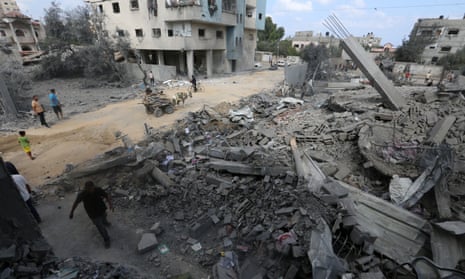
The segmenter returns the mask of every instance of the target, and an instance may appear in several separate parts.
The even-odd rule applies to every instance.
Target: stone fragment
[[[286,208],[281,208],[275,211],[275,214],[278,215],[284,215],[293,213],[296,209],[295,207],[284,207]]]
[[[211,219],[214,224],[216,224],[220,222],[220,219],[214,214],[210,216]]]
[[[184,213],[183,211],[179,211],[175,213],[174,218],[177,221],[183,221],[185,217],[184,218]]]
[[[16,246],[17,245],[13,244],[8,247],[9,248],[4,248],[0,249],[0,261],[3,262],[9,261],[14,259],[16,255]]]
[[[156,236],[152,233],[144,233],[142,236],[142,237],[138,244],[138,252],[142,254],[147,252],[155,248],[158,243]]]
[[[287,271],[284,277],[284,279],[294,279],[296,277],[298,270],[298,269],[295,265],[291,265]]]
[[[160,222],[156,222],[150,229],[149,231],[152,233],[155,233],[153,234],[157,235],[161,234],[162,230],[162,228],[160,226]]]
[[[342,180],[346,177],[351,173],[350,168],[349,170],[346,166],[338,165],[338,170],[336,174],[334,174],[334,177],[339,180]]]

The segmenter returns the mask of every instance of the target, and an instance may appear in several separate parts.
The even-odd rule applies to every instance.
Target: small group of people
[[[77,196],[72,206],[69,216],[70,219],[73,219],[75,210],[81,202],[84,204],[84,208],[88,216],[97,228],[104,241],[105,248],[110,248],[110,238],[106,228],[112,224],[107,219],[107,207],[104,201],[105,199],[107,201],[109,209],[114,210],[110,196],[101,188],[96,186],[93,181],[87,181],[84,185],[84,189]],[[5,168],[15,184],[20,195],[37,223],[41,223],[42,219],[34,205],[31,196],[32,190],[26,179],[18,171],[16,167],[13,163],[6,161],[4,164]]]
[[[32,98],[32,104],[31,102],[32,110],[32,111],[34,115],[39,117],[41,125],[50,128],[50,127],[46,121],[45,116],[45,110],[43,106],[39,101],[39,97],[35,94]],[[58,119],[63,119],[62,105],[58,99],[57,94],[55,89],[50,89],[48,96],[50,102],[50,106],[51,106]]]

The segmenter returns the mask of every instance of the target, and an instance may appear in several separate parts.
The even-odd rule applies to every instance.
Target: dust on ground
[[[32,186],[37,186],[62,174],[68,164],[76,165],[91,159],[100,154],[123,144],[115,136],[115,132],[120,132],[124,135],[128,135],[134,142],[142,140],[144,136],[144,122],[155,129],[172,124],[186,116],[189,112],[199,110],[205,105],[212,106],[222,102],[234,102],[244,97],[274,88],[276,84],[283,80],[283,69],[272,71],[268,70],[242,73],[231,76],[211,79],[199,80],[205,88],[204,92],[194,93],[192,99],[188,99],[185,104],[178,106],[173,114],[163,115],[160,119],[146,113],[144,107],[141,103],[143,93],[137,85],[126,88],[118,88],[105,84],[95,89],[83,88],[83,82],[74,80],[57,80],[35,83],[31,95],[35,94],[39,95],[42,104],[47,105],[48,101],[47,95],[50,88],[56,88],[60,100],[64,105],[65,120],[57,120],[55,115],[49,108],[46,113],[46,119],[52,128],[41,128],[37,120],[33,123],[30,119],[18,125],[18,129],[25,129],[30,140],[33,154],[37,158],[33,161],[29,160],[22,150],[17,141],[17,136],[15,132],[3,133],[0,139],[0,150],[4,159],[13,162],[21,173],[26,177]],[[187,91],[187,87],[165,89],[165,95],[169,98],[179,91]],[[32,123],[32,127],[26,127]]]

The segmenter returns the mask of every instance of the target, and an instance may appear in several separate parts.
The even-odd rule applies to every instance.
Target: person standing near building
[[[21,196],[31,212],[38,224],[42,222],[41,218],[39,214],[33,205],[31,195],[32,191],[26,180],[23,176],[18,174],[13,174],[15,175],[11,175],[11,177],[15,183],[19,191]]]
[[[51,106],[58,119],[63,119],[63,115],[62,111],[61,104],[57,98],[55,89],[50,89],[49,97],[50,103]]]
[[[155,84],[155,81],[154,76],[152,71],[149,71],[148,75],[150,83],[150,84],[153,88]]]
[[[197,84],[196,79],[194,75],[192,75],[191,83],[193,88],[194,92],[197,92]]]
[[[88,216],[92,221],[97,228],[104,240],[105,248],[110,248],[110,239],[106,227],[111,224],[107,221],[107,217],[106,210],[107,208],[103,199],[106,199],[110,210],[114,210],[112,204],[110,197],[102,188],[96,187],[92,181],[87,181],[84,186],[84,190],[79,193],[73,205],[70,213],[68,218],[72,219],[74,215],[74,211],[81,201],[83,202],[85,210]]]
[[[45,119],[45,114],[44,116],[45,111],[42,105],[39,103],[37,94],[36,96],[35,94],[32,99],[33,99],[31,104],[32,108],[34,114],[39,116],[42,127],[43,126],[50,128]]]
[[[29,140],[26,136],[26,132],[24,131],[19,131],[19,134],[18,141],[26,154],[28,155],[31,160],[33,160],[36,158],[32,156],[32,154]]]

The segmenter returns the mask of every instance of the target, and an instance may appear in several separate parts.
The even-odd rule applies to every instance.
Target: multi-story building
[[[142,63],[162,66],[164,65],[175,66],[177,73],[190,75],[200,73],[210,76],[215,73],[222,73],[233,72],[253,68],[257,37],[257,30],[264,30],[266,0],[115,0],[111,1],[97,0],[84,0],[92,5],[96,14],[103,14],[105,28],[111,38],[129,39],[130,47],[135,50]]]
[[[37,21],[32,20],[31,18],[21,13],[19,8],[15,0],[0,0],[0,42],[4,44],[14,46],[24,56],[36,53],[36,52],[40,51],[39,44],[39,40],[45,38],[45,33],[42,25]]]
[[[448,54],[452,54],[463,48],[465,44],[465,18],[461,19],[447,19],[442,16],[437,18],[418,19],[414,26],[410,35],[410,40],[415,40],[426,44],[423,52],[421,56],[422,63],[429,64],[434,64],[442,57]]]
[[[316,45],[323,45],[327,47],[339,47],[340,40],[332,35],[328,31],[324,35],[320,33],[314,35],[312,31],[297,31],[295,35],[292,40],[292,45],[298,50],[300,50],[311,44]],[[374,37],[373,31],[360,37],[355,37],[364,48],[369,49],[375,47],[380,46],[381,41],[381,37]]]

